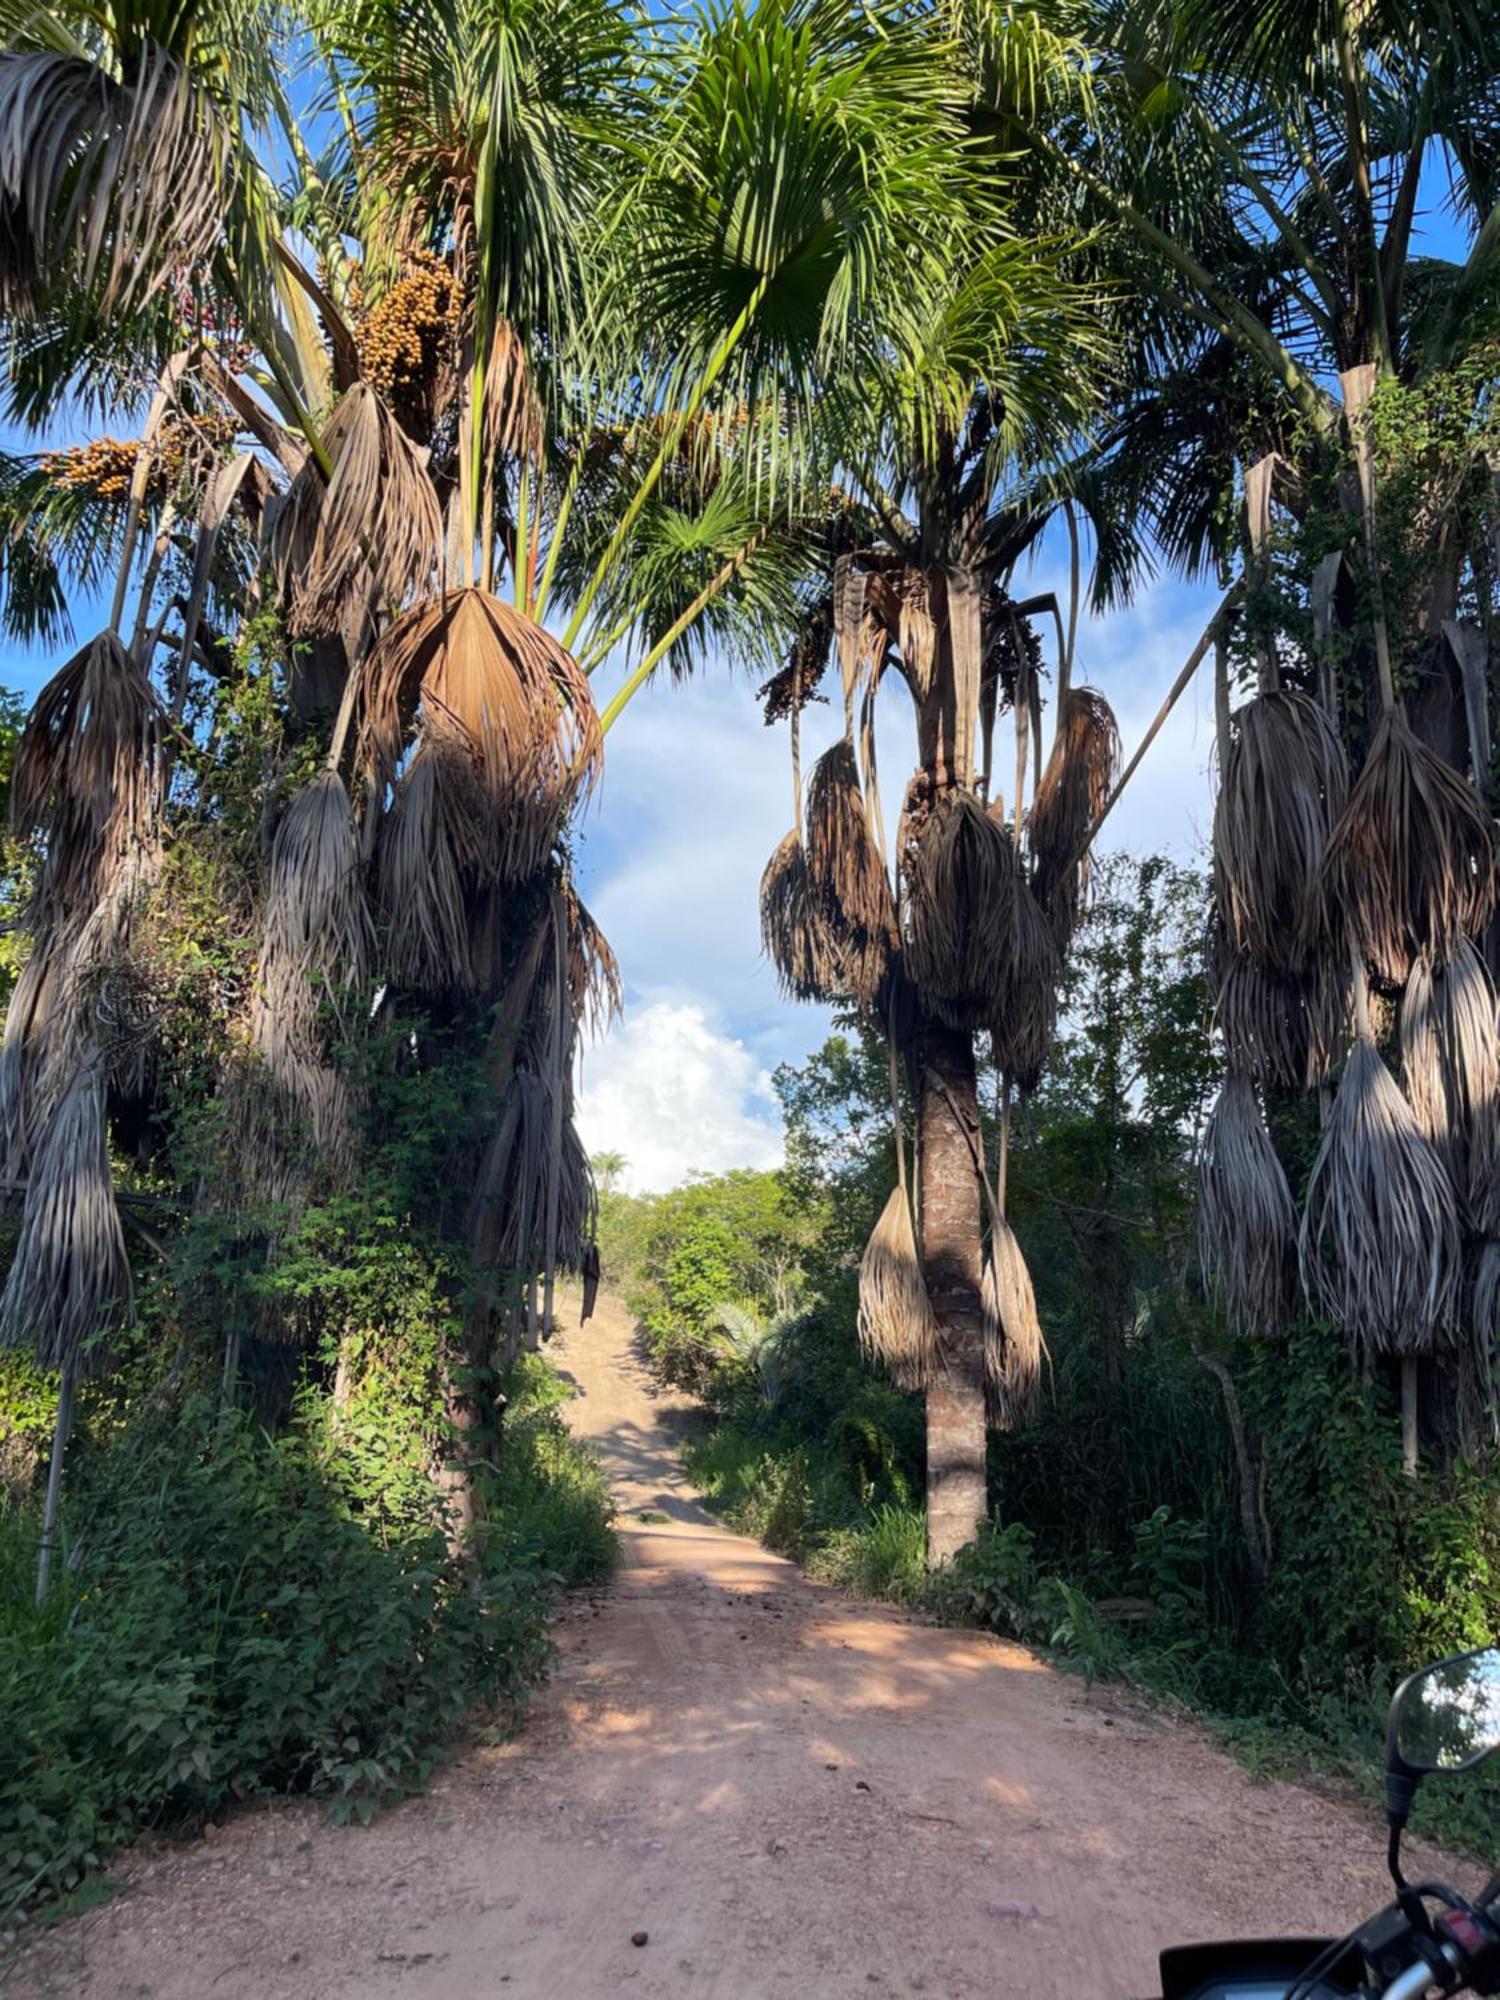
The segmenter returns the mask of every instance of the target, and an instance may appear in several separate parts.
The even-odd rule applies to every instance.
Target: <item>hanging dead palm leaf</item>
[[[1234,1333],[1256,1338],[1278,1337],[1285,1332],[1291,1301],[1296,1219],[1287,1180],[1266,1127],[1254,1085],[1243,1073],[1228,1077],[1205,1127],[1198,1169],[1198,1227],[1200,1260],[1206,1282],[1219,1299]]]
[[[155,294],[204,262],[218,242],[234,178],[232,146],[222,121],[207,94],[172,56],[149,41],[133,56],[123,77],[113,77],[86,56],[35,49],[0,52],[0,309],[17,317],[39,310],[59,287],[90,294],[92,310],[124,320],[139,311]]]
[[[1279,973],[1244,951],[1230,955],[1218,989],[1214,1020],[1224,1042],[1229,1068],[1261,1083],[1303,1089],[1309,1082],[1309,1024],[1301,978]]]
[[[985,1011],[1009,996],[1014,956],[1014,916],[1018,870],[1011,830],[1002,814],[987,812],[976,797],[953,789],[939,796],[904,851],[906,927],[905,955],[909,973],[928,1001],[939,1001],[977,1026]]]
[[[896,636],[900,657],[899,666],[919,707],[927,701],[933,690],[939,625],[946,612],[946,574],[942,569],[924,570],[907,567],[896,580]]]
[[[864,674],[868,667],[870,626],[867,616],[867,577],[850,555],[840,555],[834,563],[832,600],[835,643],[841,678],[847,734],[852,735],[854,712]]]
[[[359,838],[348,794],[338,773],[325,769],[298,789],[275,831],[268,870],[264,914],[264,955],[300,969],[304,977],[336,1000],[366,983],[371,932],[362,878]]]
[[[938,1328],[921,1270],[908,1194],[903,1183],[893,1190],[864,1250],[859,1269],[858,1335],[863,1352],[886,1368],[900,1386],[914,1390],[928,1386],[939,1356]]]
[[[895,910],[887,870],[871,833],[855,752],[851,742],[843,739],[822,756],[814,767],[808,790],[806,846],[807,875],[836,964],[840,989],[864,1006],[874,1006],[887,978],[896,938]]]
[[[983,1320],[984,1368],[987,1423],[992,1430],[1007,1432],[1018,1428],[1035,1409],[1046,1349],[1030,1275],[1014,1231],[1002,1214],[991,1212],[992,1236],[986,1252],[981,1287]]]
[[[1089,834],[1104,808],[1119,771],[1120,743],[1117,722],[1105,698],[1093,688],[1079,687],[1064,695],[1048,761],[1037,789],[1028,824],[1032,888],[1062,944],[1075,930],[1087,889],[1089,860],[1086,850]]]
[[[509,456],[528,461],[540,451],[544,420],[532,381],[525,342],[507,320],[501,319],[496,325],[484,378],[485,396],[483,415],[484,448],[487,461]]]
[[[515,1071],[470,1202],[469,1237],[481,1267],[527,1274],[539,1267],[550,1117],[549,1093],[544,1077],[527,1070]]]
[[[842,992],[839,960],[828,931],[820,899],[813,891],[802,840],[795,827],[779,844],[763,874],[760,891],[761,935],[764,949],[777,970],[781,990],[789,999],[831,1001]]]
[[[1416,958],[1426,953],[1440,962],[1453,958],[1466,937],[1477,936],[1495,908],[1497,881],[1492,821],[1472,787],[1440,757],[1418,741],[1399,710],[1384,714],[1363,768],[1329,840],[1324,865],[1325,885],[1334,907],[1346,912],[1364,956],[1380,978],[1393,986],[1404,983]]]
[[[97,1050],[78,1069],[45,1126],[32,1158],[18,1241],[0,1304],[0,1346],[32,1344],[41,1367],[87,1375],[104,1366],[103,1335],[130,1316],[133,1286],[113,1186],[107,1136],[104,1086]]]
[[[396,786],[390,808],[382,822],[376,859],[377,891],[385,922],[385,949],[389,974],[399,986],[430,994],[469,990],[474,983],[469,920],[461,875],[448,824],[440,764],[424,746],[418,748]]]
[[[564,818],[585,798],[602,765],[602,736],[588,681],[570,655],[544,629],[485,591],[473,587],[419,604],[392,625],[371,651],[362,670],[360,748],[374,785],[383,791],[397,772],[414,712],[421,703],[426,751],[440,762],[451,837],[460,862],[484,881],[510,884],[533,877],[551,851]]]
[[[86,913],[121,882],[153,839],[159,791],[161,708],[146,672],[112,632],[105,632],[80,649],[42,689],[29,715],[16,750],[11,797],[13,826],[20,836],[42,834],[47,849],[41,888],[44,900],[70,913]]]
[[[1320,906],[1320,873],[1331,830],[1349,796],[1347,765],[1338,735],[1320,707],[1303,693],[1280,689],[1247,702],[1234,716],[1229,748],[1223,759],[1214,818],[1214,870],[1217,899],[1229,940],[1272,970],[1289,975],[1300,971],[1314,941]]]
[[[1500,1047],[1497,1043],[1495,990],[1487,966],[1467,940],[1447,966],[1434,966],[1425,956],[1414,963],[1400,1011],[1402,1083],[1420,1129],[1441,1156],[1473,1226],[1483,1234],[1500,1228]]]
[[[430,582],[443,545],[441,507],[422,458],[371,386],[359,381],[344,394],[324,429],[323,440],[333,468],[327,479],[310,458],[296,476],[277,510],[271,532],[272,564],[294,635],[305,638],[340,634],[353,652],[372,615],[401,606]]]
[[[906,964],[928,1012],[958,1028],[990,1026],[1001,1050],[1018,1056],[1018,1069],[1032,1070],[1035,1051],[1047,1047],[1061,963],[1051,929],[1018,868],[1012,831],[1001,810],[988,811],[970,794],[953,791],[941,795],[905,852]]]
[[[1447,1173],[1367,1032],[1361,1031],[1352,1046],[1309,1179],[1299,1244],[1303,1283],[1311,1302],[1363,1352],[1408,1355],[1428,1353],[1454,1317],[1462,1272],[1456,1197]]]
[[[1469,1321],[1473,1331],[1477,1371],[1492,1438],[1500,1441],[1500,1357],[1500,1242],[1490,1240],[1481,1245],[1474,1273]]]
[[[577,894],[571,878],[563,884],[562,894],[567,930],[568,980],[572,1020],[598,1036],[621,1015],[623,1003],[622,984],[618,961],[602,929]]]

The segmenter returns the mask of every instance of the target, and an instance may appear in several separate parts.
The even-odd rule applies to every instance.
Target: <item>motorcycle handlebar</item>
[[[1419,2000],[1436,1981],[1432,1968],[1424,1961],[1419,1960],[1396,1977],[1385,1990],[1382,2000]]]

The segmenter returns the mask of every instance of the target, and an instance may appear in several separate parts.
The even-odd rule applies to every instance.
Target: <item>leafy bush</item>
[[[780,1320],[791,1313],[801,1288],[800,1253],[810,1240],[811,1224],[774,1173],[740,1170],[699,1179],[667,1194],[634,1199],[612,1194],[601,1206],[600,1253],[624,1289],[629,1306],[641,1318],[658,1372],[668,1381],[690,1388],[716,1405],[730,1395],[746,1371],[723,1333],[722,1310],[726,1305]]]
[[[247,1419],[192,1404],[175,1419],[90,1456],[70,1505],[71,1547],[43,1612],[32,1609],[35,1514],[15,1508],[0,1514],[0,1921],[35,1900],[66,1890],[143,1825],[190,1825],[229,1801],[275,1790],[331,1793],[339,1811],[363,1815],[422,1782],[444,1743],[477,1703],[513,1717],[549,1657],[545,1620],[554,1589],[606,1567],[612,1553],[601,1475],[565,1437],[530,1365],[496,1482],[482,1566],[452,1560],[434,1514],[391,1503],[392,1482],[361,1478],[357,1455],[330,1452],[319,1426],[302,1426],[270,1440]]]

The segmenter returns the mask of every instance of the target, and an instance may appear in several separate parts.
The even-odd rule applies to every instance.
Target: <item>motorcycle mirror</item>
[[[1408,1677],[1397,1689],[1391,1704],[1387,1736],[1386,1779],[1387,1816],[1391,1831],[1389,1863],[1398,1889],[1405,1887],[1399,1864],[1399,1842],[1418,1785],[1426,1775],[1471,1769],[1500,1746],[1500,1648],[1488,1648],[1437,1662]]]

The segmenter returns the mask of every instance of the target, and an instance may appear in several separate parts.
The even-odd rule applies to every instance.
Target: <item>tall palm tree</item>
[[[843,438],[842,505],[833,530],[825,593],[770,695],[792,721],[795,825],[766,870],[761,902],[767,946],[793,994],[855,1001],[888,1038],[901,1173],[861,1268],[861,1338],[901,1381],[926,1392],[928,1555],[939,1564],[971,1540],[986,1511],[986,1423],[1008,1428],[1034,1395],[1042,1344],[1029,1279],[1004,1215],[1004,1160],[992,1171],[976,1095],[975,1036],[985,1033],[1009,1088],[1031,1088],[1046,1058],[1064,949],[1079,907],[1090,830],[1114,771],[1114,722],[1095,691],[1069,686],[1071,641],[1063,643],[1052,701],[1043,702],[1040,646],[1007,589],[1015,566],[1042,527],[1044,510],[1011,504],[1019,477],[1075,440],[1104,357],[1092,328],[1093,294],[1069,278],[1061,248],[1014,241],[1002,210],[980,203],[973,235],[929,309],[918,357],[872,386],[869,422]],[[886,846],[875,763],[875,712],[898,679],[910,695],[917,757],[892,847]],[[846,736],[813,770],[804,814],[796,745],[797,720],[832,654],[841,678]],[[903,1067],[916,1108],[915,1171],[909,1188],[900,1123]],[[1007,709],[1014,719],[1014,762],[995,762],[995,717]]]
[[[1328,1080],[1352,1010],[1354,1043],[1307,1192],[1299,1254],[1310,1299],[1367,1353],[1402,1356],[1408,1464],[1415,1466],[1418,1355],[1446,1441],[1493,1332],[1466,1278],[1497,1262],[1490,1188],[1497,1136],[1494,1017],[1477,953],[1494,901],[1488,716],[1494,679],[1494,306],[1500,224],[1492,132],[1500,43],[1489,8],[1215,5],[967,10],[981,91],[993,114],[997,175],[1013,177],[1017,138],[1106,245],[1140,310],[1132,389],[1075,474],[1098,525],[1105,589],[1128,579],[1153,542],[1176,564],[1240,572],[1244,611],[1222,635],[1221,792],[1216,827],[1219,1017],[1232,1075],[1205,1159],[1205,1251],[1235,1323],[1266,1333],[1284,1322],[1295,1255],[1293,1200],[1262,1123],[1258,1091]],[[1402,1096],[1374,1051],[1366,985],[1401,995]],[[1421,208],[1444,183],[1461,256],[1440,258],[1418,248]],[[1046,102],[1029,85],[1023,59],[1040,41],[1054,55],[1046,77],[1071,81]],[[1227,677],[1236,664],[1255,691],[1231,718]]]
[[[93,521],[119,554],[110,632],[57,677],[28,733],[28,815],[59,875],[7,1033],[4,1100],[31,1195],[4,1311],[11,1338],[33,1333],[62,1283],[80,1344],[125,1303],[104,1140],[113,1087],[79,1092],[69,1079],[116,1072],[110,1020],[91,1001],[142,905],[162,843],[191,821],[183,732],[213,736],[226,640],[264,597],[288,673],[252,982],[238,1004],[230,1179],[276,1204],[347,1174],[359,1127],[337,1041],[358,1031],[364,994],[413,1003],[481,1051],[493,1094],[452,1137],[448,1205],[475,1279],[454,1372],[459,1514],[472,1514],[473,1435],[494,1423],[483,1384],[498,1344],[547,1330],[555,1266],[590,1263],[591,1189],[571,1121],[571,1050],[582,1017],[614,1003],[614,961],[570,886],[564,832],[596,782],[605,732],[656,667],[692,664],[695,633],[777,635],[799,606],[795,543],[814,417],[836,409],[843,377],[913,353],[917,299],[935,289],[965,209],[951,91],[893,6],[852,15],[823,0],[717,7],[660,28],[602,0],[462,0],[422,9],[327,0],[307,20],[323,156],[291,116],[286,42],[241,32],[206,9],[162,18],[177,38],[160,58],[144,18],[107,43],[91,15],[33,13],[0,63],[0,86],[31,119],[29,152],[0,159],[18,321],[7,374],[13,408],[39,418],[82,378],[108,406],[154,385],[146,427],[124,450],[63,453],[10,486],[31,596],[77,552],[65,521]],[[47,1137],[62,1105],[95,1136],[88,1183],[68,1182],[93,1234],[61,1230]],[[206,149],[189,221],[154,201],[155,142],[182,172]],[[589,675],[624,648],[633,671],[602,718]],[[102,770],[156,773],[89,818]],[[95,144],[75,107],[117,104]],[[275,151],[295,172],[285,198],[263,164]],[[66,46],[65,91],[34,88]],[[120,93],[151,89],[129,119]],[[118,921],[97,921],[105,885]]]

